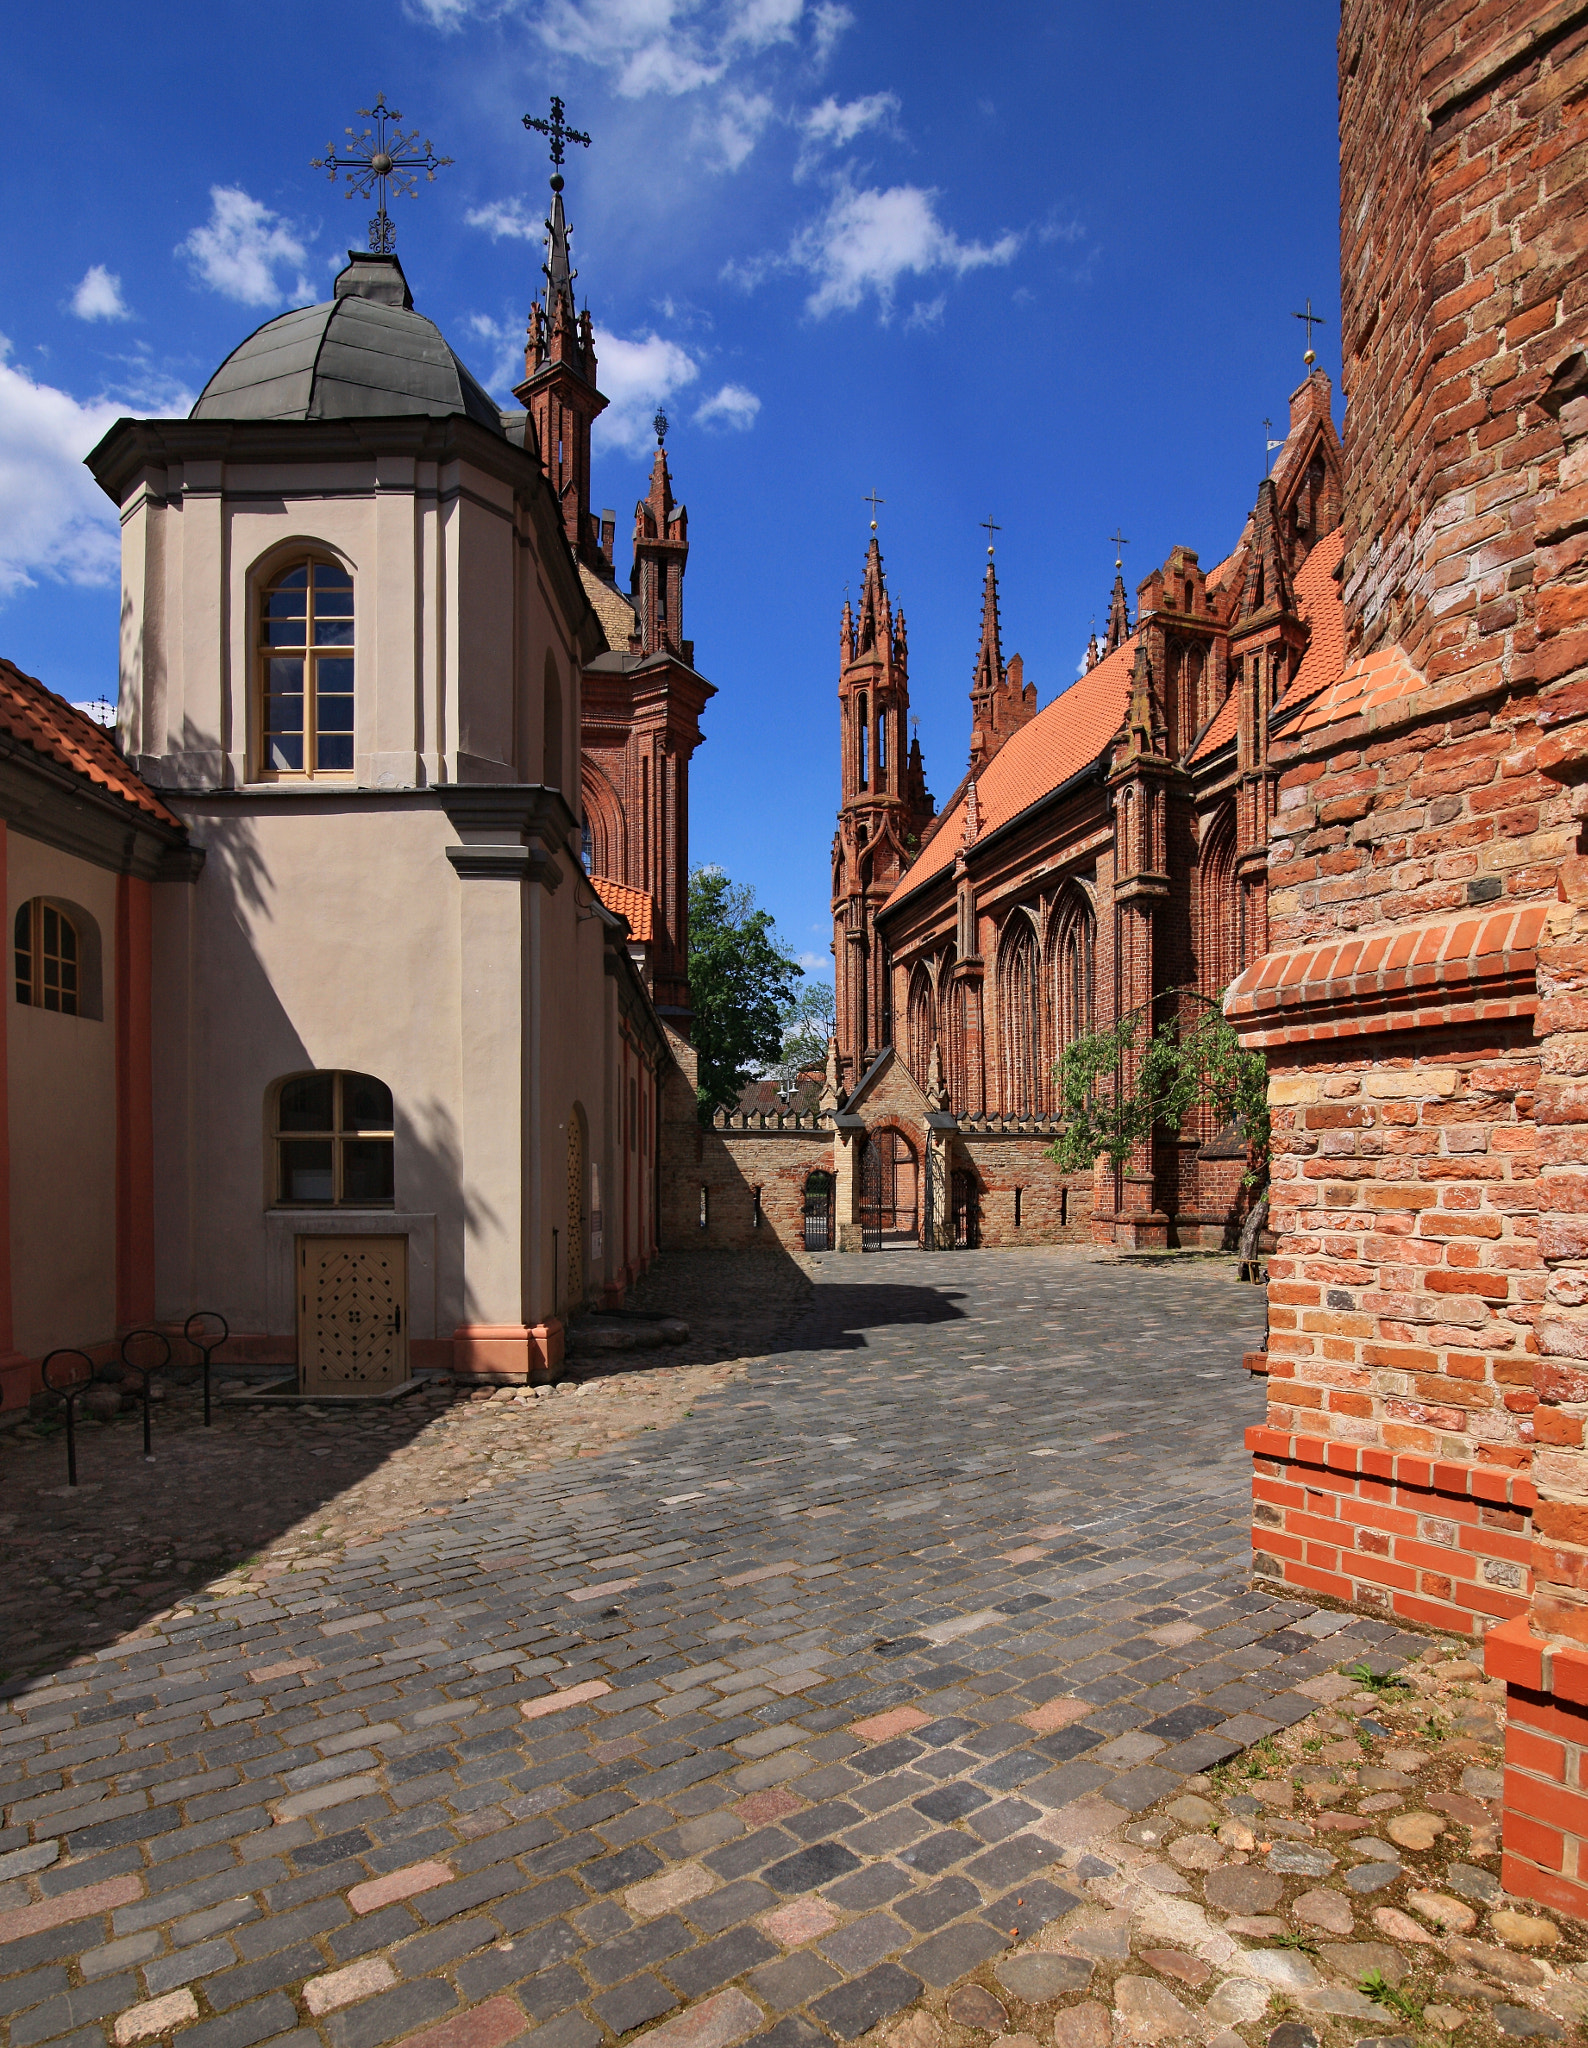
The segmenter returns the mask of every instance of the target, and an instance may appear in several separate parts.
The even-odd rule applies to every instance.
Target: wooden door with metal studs
[[[328,1236],[301,1236],[297,1241],[298,1290],[299,1390],[303,1395],[376,1395],[408,1381],[407,1238],[400,1236]]]

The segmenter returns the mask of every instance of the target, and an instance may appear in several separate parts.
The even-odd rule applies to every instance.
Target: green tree
[[[1160,1124],[1177,1133],[1195,1108],[1206,1105],[1219,1125],[1236,1120],[1251,1151],[1246,1183],[1254,1187],[1266,1179],[1271,1145],[1265,1061],[1260,1053],[1244,1051],[1217,1004],[1202,1009],[1194,1025],[1185,1031],[1171,1018],[1137,1049],[1146,1025],[1140,1016],[1082,1036],[1067,1047],[1056,1069],[1064,1129],[1047,1154],[1065,1171],[1089,1170],[1100,1155],[1121,1167]],[[1137,1055],[1134,1079],[1125,1075],[1129,1055]]]
[[[792,1088],[801,1072],[825,1067],[829,1041],[836,1029],[836,999],[833,983],[807,979],[785,1010],[783,1022],[783,1045],[774,1069],[785,1088]]]
[[[748,1079],[777,1063],[783,1051],[785,1022],[802,975],[797,962],[778,937],[771,914],[756,907],[753,887],[735,884],[719,868],[699,867],[691,871],[689,887],[689,974],[694,1016],[692,1036],[698,1063],[697,1095],[703,1112],[734,1104]]]

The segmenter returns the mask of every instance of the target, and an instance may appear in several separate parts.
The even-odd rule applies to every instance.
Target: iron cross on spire
[[[1116,550],[1121,550],[1124,545],[1130,544],[1127,537],[1123,536],[1122,531],[1116,530],[1115,534],[1110,537],[1116,546]],[[1116,570],[1122,569],[1122,556],[1116,551]]]
[[[872,516],[870,524],[873,534],[877,531],[876,511],[878,506],[887,501],[878,495],[873,487],[872,492],[864,496],[863,501],[870,503],[872,510]]]
[[[560,168],[565,158],[565,143],[572,142],[588,148],[591,143],[591,135],[567,126],[564,119],[565,107],[562,99],[554,94],[550,100],[550,119],[544,119],[525,114],[522,124],[528,129],[547,136],[550,144],[550,159],[554,167],[550,182],[553,191],[563,190],[563,180]]]
[[[1001,526],[990,517],[979,524],[989,533],[989,541],[987,552],[990,558],[994,553],[994,547],[992,537],[994,533],[1001,530]]]
[[[344,129],[352,147],[339,158],[329,142],[324,157],[310,161],[313,168],[326,168],[331,182],[344,172],[348,182],[348,198],[377,196],[377,212],[369,224],[369,253],[390,255],[395,249],[395,231],[387,210],[388,187],[397,196],[417,197],[417,171],[424,170],[428,181],[433,182],[436,170],[454,163],[449,156],[437,157],[428,138],[423,141],[422,153],[414,153],[420,140],[417,130],[405,136],[396,125],[403,119],[398,109],[388,107],[381,92],[372,108],[358,110],[358,117],[377,124],[357,135],[351,127]]]
[[[1291,316],[1305,322],[1307,331],[1307,346],[1303,359],[1306,366],[1310,369],[1316,361],[1316,356],[1312,346],[1312,330],[1314,326],[1327,324],[1325,318],[1312,314],[1310,296],[1306,299],[1306,311],[1302,313],[1295,313]]]

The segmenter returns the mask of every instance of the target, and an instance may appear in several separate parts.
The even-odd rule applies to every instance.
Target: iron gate
[[[973,1175],[964,1171],[955,1171],[951,1178],[951,1203],[953,1227],[953,1242],[956,1248],[975,1248],[979,1240],[979,1221],[976,1184]]]
[[[814,1170],[806,1182],[803,1209],[803,1240],[806,1251],[825,1251],[832,1249],[833,1185],[831,1175]]]
[[[860,1204],[863,1252],[880,1251],[883,1225],[884,1190],[882,1156],[875,1141],[868,1138],[861,1156]]]

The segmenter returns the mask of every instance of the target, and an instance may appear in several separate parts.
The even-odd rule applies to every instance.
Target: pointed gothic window
[[[320,559],[306,559],[277,574],[263,593],[260,603],[256,735],[256,774],[262,779],[351,777],[354,767],[354,596],[352,578],[339,566]]]

